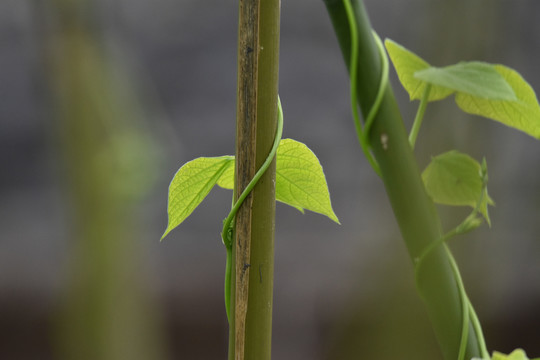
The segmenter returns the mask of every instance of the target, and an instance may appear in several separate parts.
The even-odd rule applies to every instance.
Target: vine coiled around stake
[[[251,180],[233,205],[230,212],[224,221],[221,236],[227,252],[226,262],[225,283],[225,304],[228,321],[230,322],[230,309],[231,287],[232,259],[232,251],[234,228],[235,224],[234,223],[235,216],[239,208],[269,167],[276,155],[277,149],[281,140],[283,131],[283,113],[280,100],[278,95],[278,116],[276,133],[272,147],[267,157],[262,165]]]

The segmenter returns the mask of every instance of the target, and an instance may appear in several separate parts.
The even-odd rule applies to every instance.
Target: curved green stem
[[[470,319],[472,323],[474,329],[477,336],[478,343],[480,350],[482,354],[482,358],[488,360],[491,358],[487,349],[486,343],[484,338],[483,333],[480,322],[472,304],[471,304],[469,300],[469,307]]]
[[[226,246],[226,264],[225,277],[224,288],[225,304],[227,319],[230,324],[230,303],[231,285],[232,263],[232,246]]]
[[[364,125],[364,141],[369,144],[369,135],[371,127],[379,109],[382,102],[384,96],[384,92],[388,84],[389,72],[389,63],[388,58],[385,51],[383,43],[380,38],[374,30],[373,35],[380,54],[382,65],[381,76],[378,91],[374,103],[370,109]]]
[[[448,256],[456,281],[459,291],[462,307],[462,328],[459,351],[458,356],[458,360],[465,360],[465,355],[467,347],[468,334],[470,322],[468,321],[470,320],[469,311],[472,306],[467,296],[461,276],[456,262],[451,252],[446,244],[444,244],[445,250],[447,252]]]
[[[373,31],[374,36],[382,59],[382,69],[379,87],[375,100],[370,109],[363,128],[360,121],[357,102],[357,94],[358,52],[358,31],[355,20],[352,5],[349,0],[343,0],[344,5],[350,28],[351,40],[350,75],[350,91],[351,105],[355,127],[360,144],[363,151],[370,164],[376,173],[381,176],[380,168],[370,151],[369,132],[370,128],[383,100],[385,90],[388,83],[388,73],[389,69],[388,60],[384,51],[384,47],[378,35]]]
[[[451,238],[457,234],[457,228],[447,233],[436,241],[432,242],[428,247],[426,247],[419,257],[415,261],[415,282],[417,286],[419,295],[421,292],[418,287],[420,270],[425,260],[436,248],[445,243]]]
[[[416,140],[421,126],[427,105],[431,88],[431,84],[426,84],[417,113],[415,117],[414,121],[409,137],[409,143],[414,150]]]
[[[278,96],[278,117],[276,133],[273,145],[266,159],[249,183],[238,198],[227,217],[224,221],[221,236],[227,252],[225,278],[225,304],[227,316],[230,323],[230,302],[231,282],[232,260],[232,247],[234,223],[233,222],[236,214],[243,202],[269,167],[275,156],[282,136],[283,128],[283,115],[281,103]]]
[[[446,244],[448,240],[459,233],[459,226],[446,234],[437,241],[432,243],[421,255],[416,262],[415,267],[415,280],[418,287],[420,269],[424,261],[435,248],[441,245],[443,245],[456,280],[457,285],[462,306],[462,326],[460,343],[458,355],[458,360],[465,360],[465,356],[467,348],[467,341],[469,334],[469,327],[472,322],[472,324],[478,339],[478,345],[481,350],[483,358],[487,353],[486,346],[481,327],[478,319],[470,301],[466,293],[465,287],[456,262],[451,252]]]

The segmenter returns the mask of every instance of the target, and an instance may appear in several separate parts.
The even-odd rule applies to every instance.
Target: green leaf
[[[428,101],[440,100],[456,92],[455,100],[457,104],[463,111],[495,120],[526,133],[540,140],[540,107],[535,93],[531,86],[524,80],[518,72],[502,65],[494,65],[482,62],[463,62],[442,68],[432,67],[425,61],[407,49],[387,38],[385,42],[386,48],[393,63],[401,83],[409,94],[411,100],[421,99],[427,83],[432,85]]]
[[[506,81],[510,85],[517,97],[517,101],[493,100],[488,100],[474,96],[461,93],[456,94],[456,103],[465,112],[478,115],[498,121],[508,126],[522,131],[540,140],[540,107],[535,93],[531,86],[524,80],[518,72],[502,65],[493,65],[496,70]]]
[[[430,67],[426,69],[415,72],[414,77],[430,84],[447,88],[458,92],[485,99],[513,101],[517,100],[515,93],[505,79],[496,69],[493,65],[482,62],[461,62],[457,64],[440,68],[436,67]]]
[[[531,86],[524,80],[518,72],[502,65],[496,65],[480,62],[463,62],[442,68],[432,67],[425,61],[407,49],[387,38],[385,45],[402,85],[409,94],[411,100],[420,99],[428,82],[432,85],[428,101],[440,100],[455,92],[457,105],[465,112],[495,120],[524,132],[540,140],[540,107],[535,93]]]
[[[276,171],[276,199],[300,210],[304,209],[319,213],[328,217],[339,224],[339,221],[332,208],[327,184],[323,170],[316,155],[303,143],[290,139],[282,139],[277,150]]]
[[[162,239],[172,230],[183,222],[195,209],[209,193],[223,173],[234,167],[234,157],[230,156],[223,156],[221,157],[203,157],[195,159],[187,163],[180,168],[173,178],[169,187],[168,204],[168,225],[161,239]]]
[[[319,162],[315,154],[303,143],[290,139],[284,139],[280,141],[276,156],[276,200],[280,201],[297,209],[303,213],[304,209],[325,215],[334,221],[340,223],[332,208],[327,184],[322,167]],[[232,189],[234,185],[234,166],[223,172],[217,183],[220,186],[227,189]]]
[[[234,180],[235,162],[235,158],[236,157],[232,156],[232,165],[228,167],[227,168],[221,175],[217,182],[217,185],[225,189],[233,190],[234,186]]]
[[[422,177],[426,187],[427,192],[434,202],[445,205],[462,206],[469,206],[476,208],[483,192],[483,199],[480,205],[479,211],[490,225],[490,220],[488,212],[488,205],[493,205],[494,203],[487,193],[484,183],[486,175],[483,174],[482,167],[478,162],[469,156],[454,150],[435,157],[424,171]]]
[[[415,73],[430,68],[430,65],[425,61],[404,47],[389,39],[385,39],[385,45],[391,60],[396,70],[399,79],[402,85],[409,94],[410,100],[421,99],[426,86],[425,82],[415,77]],[[453,93],[453,90],[438,86],[432,86],[429,96],[428,101],[434,101],[443,99]]]

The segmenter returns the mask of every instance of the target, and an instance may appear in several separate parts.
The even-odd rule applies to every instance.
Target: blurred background
[[[225,251],[220,239],[221,221],[229,211],[231,192],[216,188],[186,222],[159,243],[167,222],[167,185],[180,166],[195,157],[233,154],[235,127],[237,3],[228,1],[164,0],[51,0],[47,1],[3,0],[0,9],[0,359],[66,359],[119,360],[224,359],[227,349],[227,324],[223,301]],[[342,226],[311,212],[304,215],[279,203],[276,221],[273,358],[286,360],[383,359],[438,359],[442,358],[414,284],[413,271],[382,185],[365,160],[356,139],[350,113],[347,75],[323,1],[296,0],[282,2],[280,92],[285,114],[284,135],[306,143],[317,154],[325,170],[335,212]],[[497,204],[491,210],[492,224],[451,242],[471,299],[483,325],[489,350],[509,351],[521,346],[532,356],[540,356],[540,142],[492,121],[460,113],[451,98],[429,106],[416,151],[421,168],[426,166],[430,157],[454,148],[488,162],[490,194]],[[435,65],[448,65],[461,60],[480,60],[504,64],[517,70],[540,92],[540,2],[532,0],[427,1],[365,0],[373,25],[382,38],[391,37]],[[411,126],[417,104],[409,102],[392,69],[391,77],[407,128]],[[460,222],[469,209],[439,208],[446,230]]]

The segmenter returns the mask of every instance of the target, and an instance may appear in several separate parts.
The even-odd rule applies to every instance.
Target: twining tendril
[[[373,31],[373,35],[381,58],[381,74],[378,91],[375,99],[368,113],[363,128],[361,123],[358,111],[357,98],[357,78],[359,62],[358,59],[359,50],[358,35],[358,30],[355,19],[353,7],[350,0],[343,0],[350,29],[351,45],[350,66],[350,98],[353,117],[358,138],[362,149],[371,166],[378,175],[381,176],[380,168],[370,151],[369,133],[374,120],[380,108],[388,83],[389,62],[382,42],[378,35]]]
[[[230,309],[231,287],[232,259],[232,250],[235,216],[238,210],[244,201],[253,189],[257,183],[269,167],[275,156],[282,136],[283,128],[283,114],[280,100],[278,95],[278,112],[277,127],[273,145],[266,159],[262,165],[251,180],[233,205],[231,210],[227,217],[224,221],[221,236],[227,252],[225,279],[225,304],[227,317],[230,323]]]

